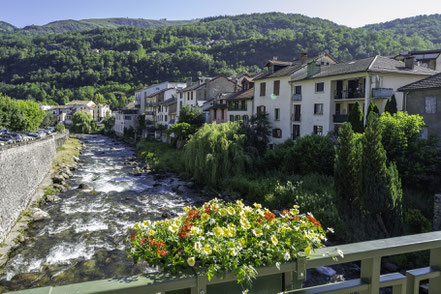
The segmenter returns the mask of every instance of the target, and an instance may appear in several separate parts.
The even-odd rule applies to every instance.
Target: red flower
[[[131,241],[133,242],[135,240],[137,233],[138,232],[135,232],[131,234]]]
[[[269,221],[277,217],[276,216],[274,213],[270,212],[265,212],[265,216],[264,214],[265,219],[267,219]]]
[[[210,214],[213,212],[213,211],[210,206],[207,206],[205,209],[205,213]]]

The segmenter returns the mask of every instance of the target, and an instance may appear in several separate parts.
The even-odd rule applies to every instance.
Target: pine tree
[[[334,178],[337,201],[336,202],[341,216],[348,215],[350,219],[351,216],[359,211],[358,203],[360,190],[360,178],[361,156],[362,154],[361,145],[354,134],[350,123],[345,123],[339,130],[338,142],[340,146],[336,154],[334,174]]]
[[[381,142],[382,136],[381,137],[382,129],[378,115],[372,112],[368,117],[367,125],[363,142],[363,152],[361,168],[361,187],[360,200],[362,208],[371,215],[375,215],[380,226],[384,233],[388,234],[388,230],[384,221],[385,217],[390,218],[392,214],[397,210],[402,194],[400,181],[394,163],[388,169],[386,152]]]
[[[360,104],[357,102],[356,102],[353,107],[351,111],[348,116],[348,122],[351,123],[352,128],[354,131],[355,132],[359,133],[363,133],[364,129],[363,124],[363,113],[361,109]]]
[[[372,112],[377,113],[375,114],[379,114],[379,110],[376,104],[375,104],[371,102],[369,104],[367,115],[368,118],[370,116],[368,115]]]
[[[397,113],[397,104],[396,100],[395,95],[392,95],[391,99],[388,99],[388,100],[385,107],[385,112],[389,112],[391,114]]]

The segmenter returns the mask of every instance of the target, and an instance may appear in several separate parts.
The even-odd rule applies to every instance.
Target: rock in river
[[[85,190],[93,190],[93,187],[90,185],[85,183],[81,183],[78,188],[78,189]]]
[[[40,220],[50,219],[50,217],[48,213],[38,208],[33,208],[31,211],[32,219],[35,221],[42,221]]]

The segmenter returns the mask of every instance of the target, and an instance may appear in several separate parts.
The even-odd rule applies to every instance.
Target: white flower
[[[192,267],[195,265],[195,260],[196,262],[195,257],[189,257],[187,260],[188,265]]]
[[[342,250],[338,249],[337,252],[341,257],[342,258],[344,258],[344,254]]]
[[[168,228],[172,233],[176,233],[178,231],[179,227],[179,225],[175,224],[173,224],[168,227]]]
[[[260,208],[258,209],[262,208],[261,204],[253,203],[255,204],[253,204],[255,208]]]
[[[196,242],[194,245],[194,248],[197,253],[200,253],[202,249],[202,244],[200,242]]]
[[[203,249],[203,253],[206,255],[207,255],[211,254],[212,250],[211,246],[209,244],[205,244],[207,245],[204,245]]]
[[[328,231],[332,233],[334,233],[334,229],[332,228],[328,228]]]
[[[263,231],[259,228],[256,228],[252,230],[253,234],[257,237],[259,237],[263,235]]]
[[[249,290],[247,289],[243,291],[242,290],[242,294],[248,294],[249,292]]]
[[[210,218],[209,223],[211,225],[215,224],[216,222],[216,220],[214,218]]]
[[[285,261],[289,261],[291,258],[290,254],[287,250],[287,252],[285,252],[284,257]]]

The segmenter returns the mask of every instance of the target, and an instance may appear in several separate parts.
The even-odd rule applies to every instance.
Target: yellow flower
[[[247,205],[244,209],[245,212],[248,213],[252,212],[252,208],[248,206]]]
[[[271,238],[272,243],[276,246],[277,246],[278,242],[278,240],[275,235],[272,235]]]
[[[255,208],[260,208],[258,209],[262,208],[261,204],[253,203],[255,204],[253,204]]]
[[[227,210],[225,208],[221,208],[219,211],[219,213],[221,216],[225,216],[227,214]]]
[[[203,223],[207,222],[210,218],[210,217],[207,213],[203,213],[201,217],[201,219]]]
[[[311,247],[309,245],[305,250],[305,254],[308,255],[310,255],[311,251]]]
[[[214,236],[221,237],[224,235],[224,230],[220,227],[216,227],[213,229],[213,233],[216,235]]]
[[[189,257],[187,260],[188,265],[192,267],[195,265],[195,260],[196,262],[195,257]]]
[[[230,253],[232,256],[236,256],[238,252],[236,248],[230,248],[229,251],[230,249]]]
[[[241,200],[237,200],[236,203],[240,208],[243,208],[244,206],[243,202]]]
[[[225,231],[227,236],[230,237],[235,237],[236,233],[236,229],[232,227],[230,227]]]
[[[229,215],[234,215],[235,213],[235,211],[233,207],[229,207],[228,206],[227,211]]]
[[[186,212],[187,212],[192,209],[190,208],[192,207],[187,206],[182,209]]]
[[[243,218],[241,218],[240,223],[243,229],[247,230],[251,228],[251,226],[248,220]]]
[[[207,255],[211,254],[212,250],[211,246],[208,244],[206,244],[203,248],[203,252],[206,256]]]
[[[259,237],[263,235],[263,231],[259,228],[256,228],[252,230],[253,234],[257,237]]]
[[[168,228],[172,233],[176,233],[178,231],[179,227],[179,225],[175,224],[171,224]]]
[[[241,238],[239,241],[243,248],[244,247],[245,247],[246,242],[245,239]]]
[[[194,245],[194,248],[197,253],[200,253],[202,249],[202,244],[200,242],[196,242]]]

